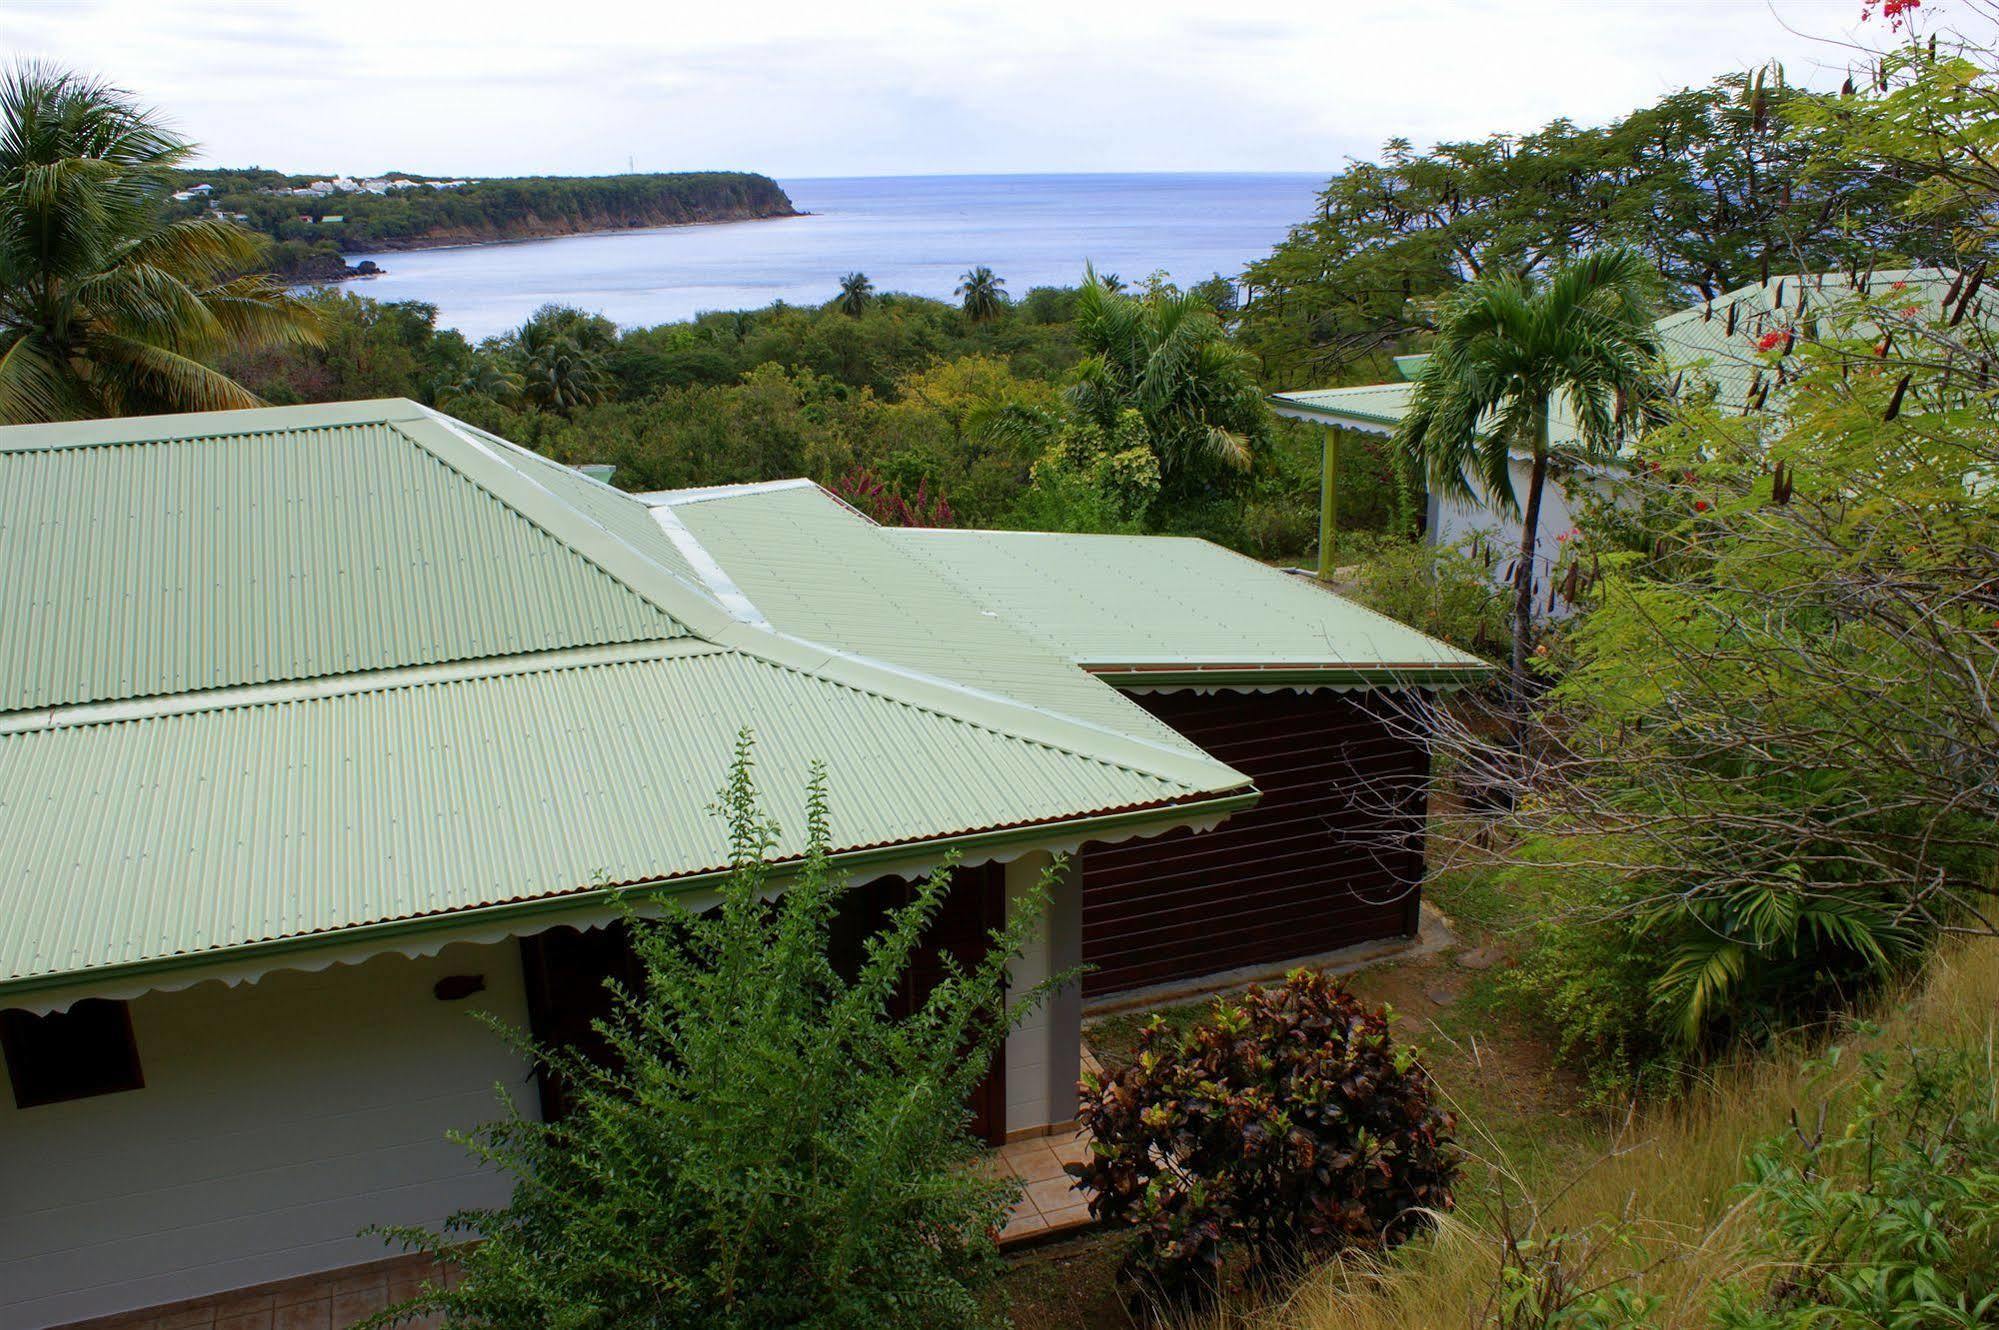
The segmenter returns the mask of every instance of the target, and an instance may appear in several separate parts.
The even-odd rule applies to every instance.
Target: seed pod
[[[1965,290],[1960,297],[1957,307],[1950,319],[1948,326],[1955,327],[1963,318],[1972,300],[1982,285],[1986,272],[1986,264],[1982,262],[1974,272]]]
[[[1884,422],[1890,422],[1896,419],[1899,414],[1906,391],[1910,383],[1911,377],[1910,373],[1905,373],[1898,381],[1883,417]]]

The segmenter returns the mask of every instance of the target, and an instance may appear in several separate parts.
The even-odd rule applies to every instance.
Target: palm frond
[[[59,368],[30,337],[15,334],[0,352],[0,424],[14,425],[72,418],[83,414],[83,405],[73,386]]]

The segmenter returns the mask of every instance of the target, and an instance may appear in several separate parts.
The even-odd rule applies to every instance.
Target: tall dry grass
[[[1461,1121],[1461,1135],[1470,1153],[1470,1204],[1442,1221],[1434,1237],[1405,1249],[1384,1267],[1363,1261],[1335,1261],[1313,1272],[1281,1303],[1211,1321],[1215,1330],[1425,1330],[1486,1324],[1490,1316],[1506,1226],[1518,1233],[1586,1232],[1566,1253],[1588,1283],[1628,1275],[1638,1290],[1661,1300],[1653,1322],[1664,1330],[1707,1326],[1712,1290],[1722,1281],[1753,1272],[1748,1215],[1740,1188],[1754,1144],[1790,1126],[1793,1113],[1809,1130],[1823,1106],[1833,1115],[1862,1072],[1859,1053],[1911,1044],[1991,1050],[1999,1024],[1999,940],[1973,939],[1947,947],[1919,981],[1876,1008],[1873,1023],[1833,1039],[1847,1052],[1829,1072],[1808,1043],[1718,1069],[1682,1103],[1605,1128],[1595,1154],[1579,1153],[1570,1177],[1556,1187],[1529,1187],[1475,1121]]]

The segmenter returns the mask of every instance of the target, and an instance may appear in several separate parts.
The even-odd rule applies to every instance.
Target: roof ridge
[[[407,398],[378,398],[334,403],[260,407],[232,410],[132,416],[0,426],[0,452],[24,453],[220,439],[299,428],[297,415],[308,410],[317,414],[312,429],[365,424],[395,425],[427,413],[428,409]]]
[[[0,737],[384,692],[453,683],[634,662],[725,653],[729,648],[695,638],[679,637],[561,648],[273,681],[18,710],[0,714]]]
[[[533,512],[522,514],[633,589],[700,639],[776,664],[863,690],[999,734],[1198,789],[1211,788],[1220,772],[1240,774],[1204,755],[1198,758],[1141,738],[1104,729],[1069,714],[1000,694],[984,694],[948,679],[909,670],[875,658],[838,650],[742,619],[705,588],[695,588],[508,461],[498,448],[541,456],[438,412],[418,407],[422,416],[403,429],[468,478],[522,512],[521,496],[508,500],[508,478],[516,478],[555,509],[538,520]],[[977,700],[1006,708],[1021,722],[1005,728],[946,702],[946,698]],[[464,455],[473,448],[507,474],[481,478],[478,458]],[[593,538],[582,544],[558,527],[584,523]],[[652,505],[619,490],[620,499],[639,505],[653,521]],[[1081,731],[1098,743],[1084,744]],[[545,518],[561,515],[552,525]]]

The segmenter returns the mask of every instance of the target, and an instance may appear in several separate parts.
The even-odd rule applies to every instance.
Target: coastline
[[[349,267],[343,275],[301,279],[296,285],[319,285],[374,277],[390,271],[385,263],[379,273],[362,273],[354,262],[377,261],[396,253],[466,249],[482,249],[588,236],[637,235],[711,226],[732,226],[746,223],[787,220],[815,215],[810,210],[794,209],[784,213],[766,213],[639,226],[620,226],[548,231],[539,233],[480,239],[453,237],[416,237],[341,256]]]

